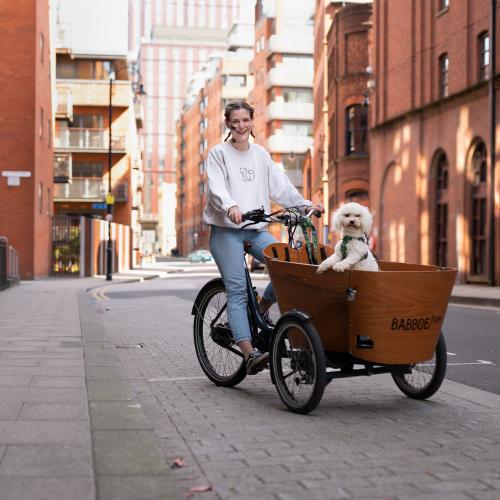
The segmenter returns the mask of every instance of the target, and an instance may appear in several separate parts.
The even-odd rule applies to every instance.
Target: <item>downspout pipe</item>
[[[496,67],[496,35],[497,13],[497,0],[491,0],[490,33],[490,67],[489,90],[490,120],[490,219],[489,256],[489,281],[491,286],[495,286],[495,244],[496,232],[495,228],[496,220],[495,186],[496,182],[495,175],[496,151],[496,91],[495,87]]]

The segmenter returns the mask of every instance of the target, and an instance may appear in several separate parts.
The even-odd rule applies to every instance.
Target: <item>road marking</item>
[[[453,363],[447,363],[447,366],[452,366],[471,365],[483,365],[481,366],[490,365],[494,366],[496,365],[492,362],[486,362],[482,361],[484,362],[471,362]]]
[[[482,360],[476,360],[482,364],[489,364],[487,365],[495,364],[493,362]]]
[[[448,352],[447,351],[447,355],[452,356],[456,356],[457,354],[456,353]]]
[[[150,382],[172,382],[181,381],[198,380],[202,380],[206,378],[207,377],[201,376],[195,376],[191,377],[186,377],[166,378],[153,378],[147,379],[149,383]]]

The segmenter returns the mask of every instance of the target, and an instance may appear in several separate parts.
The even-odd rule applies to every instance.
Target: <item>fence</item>
[[[9,245],[6,237],[0,236],[0,290],[9,286],[9,282],[19,278],[19,264],[18,253],[13,247]]]
[[[53,217],[52,261],[51,275],[61,277],[78,277],[100,275],[106,274],[106,250],[108,239],[108,225],[106,221],[84,217],[76,216],[59,215]],[[111,223],[112,268],[112,272],[121,272],[130,268],[131,260],[131,231],[129,226]]]

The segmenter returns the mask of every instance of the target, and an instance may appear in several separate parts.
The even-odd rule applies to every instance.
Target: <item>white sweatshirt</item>
[[[237,228],[248,222],[238,225],[234,224],[227,215],[228,209],[234,206],[238,206],[242,213],[263,207],[266,213],[270,213],[271,207],[270,200],[284,207],[303,207],[313,205],[310,201],[304,199],[290,181],[284,172],[275,165],[269,154],[262,146],[250,143],[248,151],[240,151],[229,142],[225,142],[214,147],[210,150],[207,161],[208,186],[207,201],[203,217],[205,223],[222,227]],[[250,229],[265,230],[268,223],[261,223],[247,227]]]

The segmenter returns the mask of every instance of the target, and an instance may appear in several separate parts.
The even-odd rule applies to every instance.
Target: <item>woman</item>
[[[242,213],[264,206],[266,213],[270,213],[270,199],[284,207],[311,207],[313,203],[304,199],[282,171],[273,162],[269,154],[263,147],[249,142],[249,137],[252,133],[254,110],[252,106],[243,100],[227,104],[225,111],[225,124],[231,130],[225,141],[210,150],[207,161],[208,188],[207,203],[204,212],[204,221],[211,226],[210,239],[210,249],[221,274],[227,291],[228,301],[228,321],[237,344],[243,352],[246,363],[247,373],[251,375],[259,372],[267,365],[268,353],[262,353],[253,347],[251,340],[251,333],[247,315],[247,295],[244,262],[243,242],[248,241],[252,244],[250,252],[254,257],[263,262],[263,249],[277,240],[267,231],[267,223],[261,223],[242,230]],[[264,314],[275,301],[273,290],[269,283],[259,304],[259,311]],[[322,205],[316,205],[314,209],[324,213]]]

